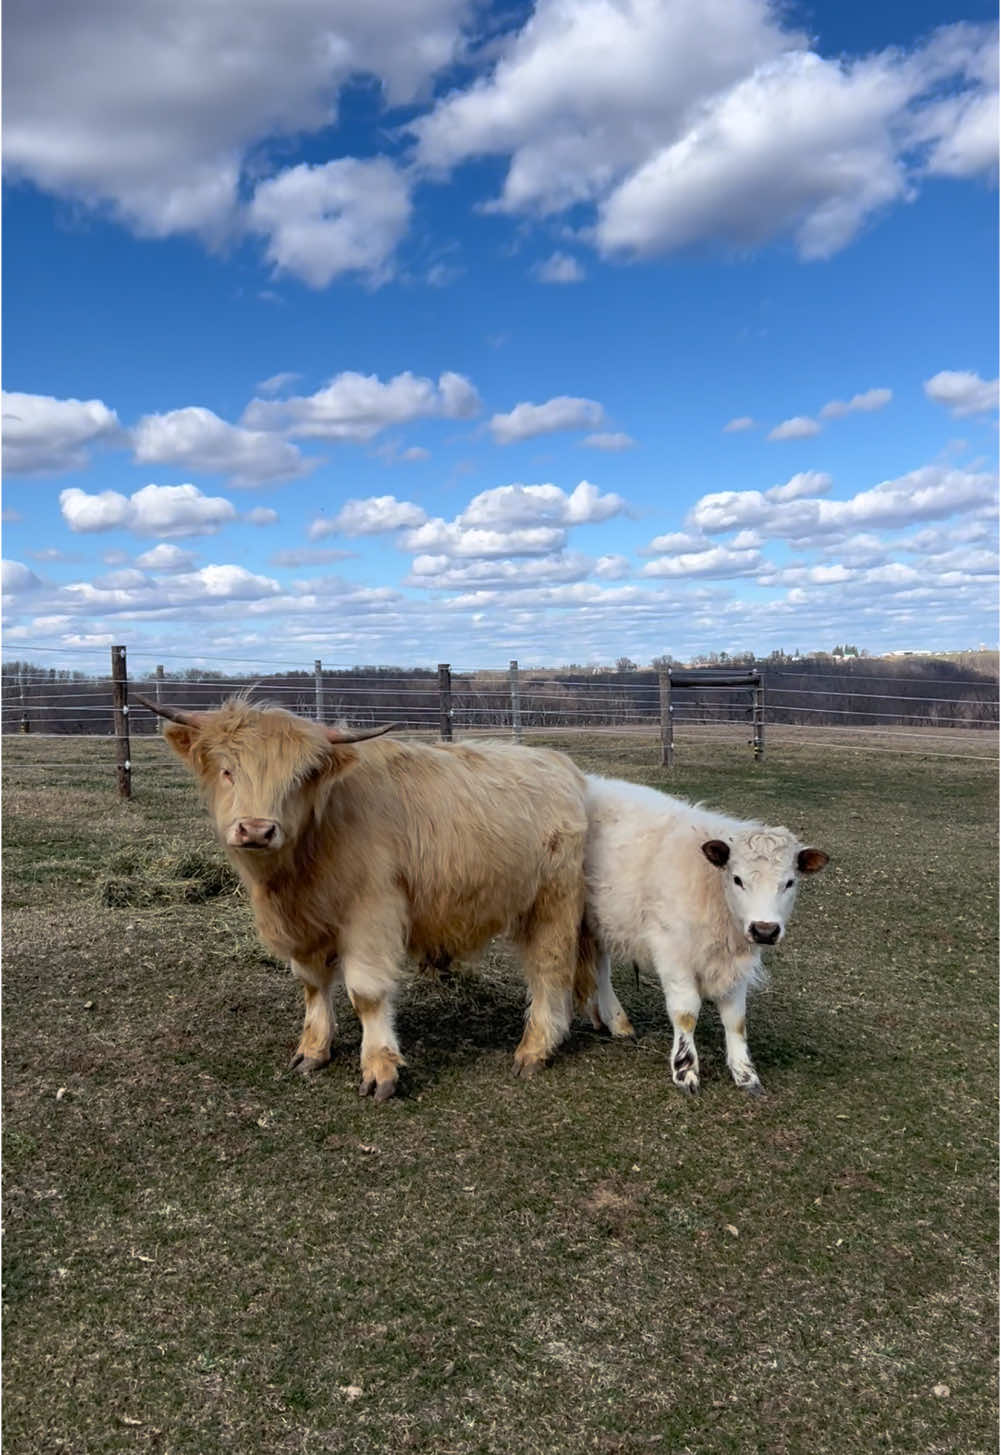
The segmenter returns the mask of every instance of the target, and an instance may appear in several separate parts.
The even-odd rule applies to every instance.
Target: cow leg
[[[514,1057],[514,1074],[529,1077],[544,1064],[569,1033],[572,1016],[574,976],[580,920],[580,906],[576,902],[556,905],[550,914],[541,917],[537,906],[520,940],[521,955],[529,992],[529,1001],[525,1030]]]
[[[396,1036],[394,999],[395,977],[347,962],[344,968],[345,985],[362,1027],[360,1095],[374,1094],[375,1102],[384,1102],[397,1090],[398,1068],[405,1064]]]
[[[611,957],[607,951],[601,950],[598,956],[596,993],[588,1008],[595,1029],[607,1028],[613,1037],[635,1037],[635,1032],[614,991],[611,980]]]
[[[727,1063],[736,1085],[751,1094],[761,1094],[762,1086],[752,1062],[746,1038],[746,1021],[745,1016],[747,985],[745,981],[741,981],[730,994],[717,1000],[717,1006],[725,1031]]]
[[[290,1065],[305,1074],[320,1069],[330,1062],[330,1046],[338,1030],[332,1000],[334,974],[330,967],[325,966],[321,969],[306,966],[294,960],[290,964],[293,975],[302,982],[305,1001],[305,1014],[301,1037]]]
[[[671,1071],[674,1084],[687,1093],[694,1094],[699,1090],[699,1061],[694,1038],[695,1027],[701,1007],[701,1000],[693,976],[678,968],[676,959],[666,963],[666,955],[656,955],[655,966],[664,990],[666,1006],[673,1028],[673,1041],[671,1055]]]

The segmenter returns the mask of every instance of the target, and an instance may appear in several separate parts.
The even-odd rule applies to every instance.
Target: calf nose
[[[236,846],[249,847],[270,847],[276,838],[278,826],[275,821],[255,818],[248,818],[239,821],[236,826],[233,842]]]
[[[773,922],[753,922],[750,926],[751,935],[754,941],[761,944],[773,944],[777,942],[780,932],[780,924]]]

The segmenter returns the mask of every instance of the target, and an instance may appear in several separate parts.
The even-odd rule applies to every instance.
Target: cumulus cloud
[[[511,159],[495,210],[548,216],[584,204],[597,210],[593,237],[603,254],[648,256],[711,241],[743,249],[791,233],[802,258],[824,258],[846,245],[879,208],[910,198],[925,171],[967,176],[988,168],[997,153],[997,130],[992,127],[991,26],[947,26],[909,53],[898,48],[862,58],[820,56],[767,0],[743,0],[708,8],[697,0],[678,0],[669,7],[649,0],[539,0],[525,24],[498,43],[494,70],[440,99],[433,111],[413,124],[421,162],[442,172],[468,157],[495,155]]]
[[[332,548],[304,548],[300,549],[284,549],[274,552],[270,559],[270,564],[281,567],[296,568],[308,565],[321,565],[334,563],[350,558],[354,553],[348,550]]]
[[[298,380],[301,376],[298,372],[290,371],[281,371],[263,380],[256,385],[257,394],[272,395],[282,393]]]
[[[552,523],[568,526],[600,522],[622,513],[627,509],[625,500],[613,492],[603,493],[589,481],[581,481],[569,495],[553,484],[527,485],[516,484],[494,488],[474,496],[458,519],[462,527],[493,526],[507,528],[538,523]]]
[[[153,237],[191,231],[215,239],[240,226],[240,182],[250,151],[266,138],[300,136],[336,123],[338,90],[355,76],[375,76],[390,106],[415,100],[435,73],[458,55],[466,0],[387,0],[377,6],[317,5],[314,0],[263,0],[250,12],[235,0],[174,0],[167,17],[159,0],[96,0],[86,5],[14,6],[6,21],[5,163],[14,177],[29,179],[44,190],[110,209],[134,230]]]
[[[99,400],[59,399],[49,396],[3,391],[2,396],[3,438],[3,468],[13,474],[59,473],[82,468],[88,463],[88,446],[98,442],[113,443],[121,433],[117,413]]]
[[[264,527],[276,524],[279,520],[279,514],[276,509],[264,507],[255,507],[245,513],[244,517],[248,523],[258,527]]]
[[[77,488],[64,489],[59,496],[63,518],[70,530],[78,533],[114,530],[127,530],[138,535],[156,535],[166,538],[212,534],[238,516],[234,506],[222,497],[206,497],[194,484],[166,486],[151,484],[128,496],[109,490],[91,494]]]
[[[434,518],[403,536],[402,543],[405,549],[415,552],[453,557],[490,559],[508,556],[514,557],[544,555],[563,549],[567,533],[561,528],[542,526],[518,528],[504,530],[467,527],[456,521],[448,522],[440,518]]]
[[[496,443],[504,445],[514,443],[545,434],[574,429],[594,429],[604,422],[604,410],[598,402],[584,398],[557,396],[542,404],[520,403],[507,414],[496,414],[491,418],[489,427]]]
[[[628,434],[621,432],[597,432],[586,436],[582,442],[585,446],[609,452],[618,452],[632,448],[636,445],[636,441]]]
[[[28,591],[33,591],[41,588],[42,583],[38,576],[25,564],[17,561],[4,559],[2,563],[2,590],[4,594],[18,594]]]
[[[585,580],[599,564],[590,557],[568,552],[525,560],[495,559],[482,559],[457,563],[448,555],[421,554],[415,558],[406,584],[436,590],[466,588],[520,589],[535,583],[550,584]]]
[[[570,284],[582,281],[586,275],[586,271],[576,258],[560,251],[556,251],[550,257],[536,265],[533,271],[536,277],[540,282],[554,284]]]
[[[723,428],[723,432],[732,433],[739,432],[743,432],[752,428],[756,425],[753,418],[749,416],[740,416],[731,419]]]
[[[764,500],[781,503],[800,498],[817,496],[828,492],[833,482],[829,474],[817,471],[807,471],[796,473],[785,483],[770,488],[764,492]]]
[[[422,418],[471,418],[481,407],[476,389],[463,375],[445,371],[437,382],[405,371],[384,383],[376,376],[347,371],[337,375],[315,394],[276,400],[254,399],[245,410],[242,423],[249,429],[278,430],[301,437],[365,443],[387,427]]]
[[[348,500],[335,517],[329,519],[319,518],[310,524],[309,537],[314,540],[336,533],[354,537],[381,533],[420,526],[427,520],[427,512],[414,502],[402,501],[391,495]]]
[[[814,419],[804,416],[796,416],[783,421],[769,432],[768,439],[777,441],[793,439],[802,439],[817,435],[821,430],[821,425]]]
[[[642,575],[649,577],[683,578],[688,577],[730,577],[752,574],[760,567],[762,558],[757,550],[742,550],[719,546],[711,546],[704,550],[665,556],[648,562],[642,569]]]
[[[885,388],[874,388],[862,393],[857,393],[849,401],[833,400],[828,402],[818,411],[822,419],[840,418],[855,412],[873,412],[885,407],[892,399],[892,390]]]
[[[162,542],[136,557],[136,565],[146,570],[161,572],[189,572],[194,569],[196,558],[192,552],[186,551],[177,546]]]
[[[947,407],[954,417],[966,417],[995,410],[998,406],[999,380],[984,380],[974,371],[946,371],[938,373],[924,383],[924,392],[928,398]]]
[[[135,461],[142,464],[171,464],[190,470],[225,474],[233,486],[254,486],[281,479],[293,479],[308,473],[318,462],[305,459],[297,447],[273,433],[231,425],[206,408],[193,406],[141,418],[132,433]]]
[[[249,227],[267,237],[266,255],[278,271],[291,273],[313,288],[324,289],[338,274],[361,273],[376,285],[391,277],[393,253],[407,231],[412,211],[409,180],[384,157],[367,160],[344,158],[321,165],[300,164],[258,184],[248,210]]]

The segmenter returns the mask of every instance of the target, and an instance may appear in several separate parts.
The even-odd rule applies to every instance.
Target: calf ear
[[[800,873],[807,874],[812,874],[820,871],[829,862],[829,857],[826,852],[813,848],[805,848],[800,850],[797,856],[797,866]]]
[[[718,868],[726,865],[730,856],[730,846],[722,840],[710,840],[701,845],[702,852],[709,861]]]

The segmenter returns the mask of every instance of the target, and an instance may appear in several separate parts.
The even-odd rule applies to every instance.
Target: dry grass
[[[198,884],[223,865],[193,791],[156,741],[137,745],[136,799],[117,804],[111,767],[77,739],[68,745],[19,741],[6,750],[5,1197],[5,1450],[11,1455],[45,1452],[433,1452],[644,1452],[793,1455],[870,1450],[972,1455],[995,1450],[996,1071],[995,776],[983,762],[793,749],[752,770],[744,749],[692,743],[675,770],[676,791],[797,828],[833,853],[831,868],[804,892],[789,941],[773,958],[772,986],[752,1003],[749,1036],[768,1096],[744,1101],[726,1078],[720,1029],[708,1013],[698,1027],[706,1090],[689,1105],[669,1085],[668,1028],[658,988],[621,971],[616,986],[641,1035],[625,1046],[581,1028],[553,1066],[527,1086],[509,1076],[521,1019],[521,984],[505,954],[413,984],[402,1005],[401,1038],[410,1062],[404,1096],[380,1109],[355,1095],[358,1029],[345,1000],[334,1063],[308,1083],[283,1074],[301,1012],[289,975],[257,946],[240,892],[192,903],[169,887],[152,903],[106,904],[106,883]],[[595,736],[563,743],[584,766],[667,786],[646,741]]]

